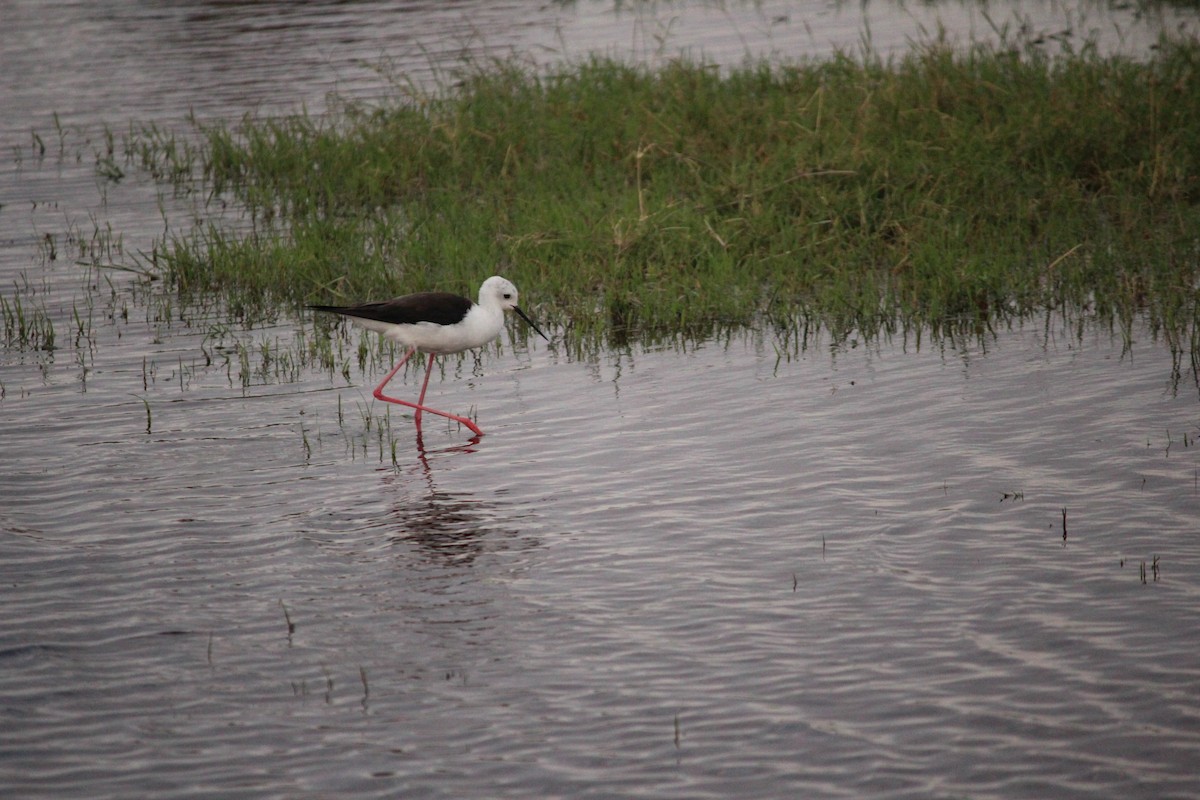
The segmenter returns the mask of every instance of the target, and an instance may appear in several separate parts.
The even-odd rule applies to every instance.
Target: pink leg
[[[383,395],[383,389],[403,366],[416,352],[416,348],[412,348],[408,352],[393,368],[378,385],[373,392],[374,397],[383,401],[397,403],[404,405],[410,405],[403,401]]]
[[[424,400],[428,385],[434,365],[434,355],[429,353],[426,373],[418,400],[418,407],[414,416],[414,421],[419,427],[421,422],[422,409],[424,408]]]
[[[418,402],[414,403],[386,395],[383,390],[393,377],[412,356],[417,351],[414,347],[402,358],[374,390],[373,396],[382,401],[401,405],[415,409],[414,422],[420,427],[422,412],[427,412],[449,418],[465,426],[477,435],[482,435],[482,431],[470,420],[453,414],[424,406],[424,399],[434,363],[434,355],[429,353],[428,367]]]

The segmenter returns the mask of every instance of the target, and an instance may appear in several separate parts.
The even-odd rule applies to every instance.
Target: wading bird
[[[343,315],[361,327],[374,331],[409,349],[372,393],[377,399],[415,409],[414,421],[420,427],[422,411],[443,416],[465,425],[478,436],[483,432],[469,419],[425,406],[424,399],[436,356],[442,356],[480,347],[498,337],[504,325],[504,312],[511,309],[544,338],[549,339],[518,306],[518,291],[513,283],[499,275],[485,280],[480,289],[478,303],[473,303],[467,298],[448,292],[421,292],[383,301],[350,306],[312,305],[311,309]],[[418,401],[414,403],[386,395],[383,388],[417,351],[428,354],[428,366]]]

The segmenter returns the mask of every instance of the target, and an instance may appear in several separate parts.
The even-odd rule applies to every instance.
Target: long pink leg
[[[434,365],[434,356],[431,352],[428,356],[426,373],[418,400],[418,407],[414,416],[414,422],[420,427],[422,411],[424,408],[424,400],[428,385]]]
[[[416,348],[411,348],[404,357],[397,362],[393,368],[377,386],[373,392],[374,397],[380,400],[405,405],[413,405],[401,400],[387,396],[383,394],[383,389],[403,366],[416,352]]]
[[[477,435],[482,435],[483,431],[468,419],[443,411],[424,406],[424,399],[434,363],[434,355],[430,353],[426,374],[418,402],[414,403],[384,394],[383,389],[408,360],[417,352],[414,347],[400,360],[373,391],[373,396],[382,401],[401,405],[415,409],[414,422],[420,427],[422,412],[427,412],[449,418],[465,426]]]

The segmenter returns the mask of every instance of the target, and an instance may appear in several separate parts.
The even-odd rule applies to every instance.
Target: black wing
[[[390,324],[411,324],[426,322],[442,325],[451,325],[461,321],[473,305],[469,299],[451,293],[439,292],[424,292],[399,297],[391,300],[368,303],[352,306],[337,306],[313,305],[308,307],[317,310],[340,314],[346,316],[374,320]]]

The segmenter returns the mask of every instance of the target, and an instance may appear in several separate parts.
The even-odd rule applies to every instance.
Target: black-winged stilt
[[[373,396],[380,400],[415,408],[414,421],[419,427],[423,410],[460,422],[477,435],[483,432],[467,418],[424,406],[424,399],[436,355],[447,355],[479,347],[498,337],[504,325],[504,312],[512,309],[543,338],[549,339],[518,306],[518,291],[513,283],[498,275],[485,280],[480,289],[478,303],[473,303],[467,298],[447,292],[423,292],[383,301],[350,306],[312,305],[311,309],[339,314],[349,318],[357,325],[379,333],[409,350],[373,391]],[[428,366],[418,401],[414,403],[386,395],[382,389],[417,351],[428,354]]]

